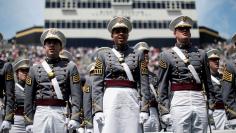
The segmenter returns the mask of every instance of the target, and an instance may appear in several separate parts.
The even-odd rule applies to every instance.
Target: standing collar
[[[193,45],[190,43],[178,43],[178,42],[174,45],[181,49],[188,49]]]
[[[114,48],[118,51],[126,51],[129,47],[129,45],[128,44],[120,45],[115,45],[114,43],[113,48]]]
[[[47,63],[52,64],[58,63],[61,59],[60,57],[56,58],[52,58],[46,57],[46,59],[45,59]]]

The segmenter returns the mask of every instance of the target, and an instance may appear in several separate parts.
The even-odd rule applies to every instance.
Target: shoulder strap
[[[63,99],[60,87],[59,86],[58,82],[55,76],[53,79],[51,79],[52,84],[55,90],[55,92],[57,96],[58,99]],[[44,60],[42,63],[42,65],[45,70],[48,74],[52,72],[52,70],[46,61]]]
[[[187,64],[188,60],[179,48],[175,46],[175,47],[172,48],[172,50],[176,52],[176,53],[181,59],[182,60],[183,60],[185,64],[186,62]],[[194,67],[190,64],[189,63],[188,68],[192,74],[197,83],[201,83],[200,79]]]
[[[121,64],[123,67],[129,80],[132,81],[134,81],[132,74],[130,70],[130,69],[127,64],[123,61]],[[118,59],[119,61],[124,60],[121,56],[121,55],[116,49],[112,48],[112,50],[115,55]]]
[[[220,85],[220,81],[215,77],[212,75],[211,76],[211,80],[217,84]]]
[[[24,91],[24,89],[20,84],[16,83],[14,84],[18,87],[23,91]]]
[[[153,93],[156,99],[157,97],[158,99],[158,96],[154,88],[153,84],[150,83],[149,86]]]

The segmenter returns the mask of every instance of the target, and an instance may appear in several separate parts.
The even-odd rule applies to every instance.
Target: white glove
[[[90,129],[86,129],[86,133],[93,133],[93,129],[92,128]]]
[[[4,130],[10,130],[11,128],[11,123],[8,121],[4,120],[2,123],[1,128],[0,126],[2,132],[3,129]]]
[[[213,110],[209,109],[208,110],[208,115],[211,116],[213,115]]]
[[[80,127],[80,123],[74,120],[70,120],[68,124],[68,129],[75,129]]]
[[[84,128],[81,128],[81,127],[77,129],[77,132],[80,133],[85,133],[85,132]]]
[[[162,116],[162,120],[165,124],[169,124],[170,122],[171,115],[170,114],[166,114]]]
[[[148,121],[149,115],[149,114],[145,112],[141,112],[139,115],[139,122],[143,124],[147,119]]]
[[[105,118],[103,113],[101,112],[99,112],[95,114],[94,119],[98,124],[104,124]]]
[[[26,132],[29,133],[33,133],[33,125],[27,125],[26,128]]]

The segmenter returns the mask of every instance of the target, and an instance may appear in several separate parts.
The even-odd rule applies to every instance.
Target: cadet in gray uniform
[[[144,123],[144,121],[148,119],[148,113],[149,99],[150,93],[148,87],[148,73],[147,64],[144,58],[144,53],[136,51],[127,44],[128,35],[132,28],[131,22],[127,19],[123,17],[116,17],[110,21],[108,25],[108,29],[111,34],[112,39],[114,44],[112,49],[106,49],[98,52],[94,70],[92,74],[93,79],[92,92],[92,104],[93,112],[95,119],[93,120],[100,123],[104,123],[104,125],[102,133],[136,133],[141,132],[141,128],[140,123]],[[138,93],[137,86],[139,84],[144,105],[143,104],[140,110],[139,106]]]
[[[86,127],[85,133],[93,133],[93,128],[92,111],[92,78],[90,74],[93,71],[95,63],[91,63],[87,68],[88,74],[86,78],[85,76],[86,80],[85,83],[83,87],[83,103],[84,117],[85,128]]]
[[[14,70],[17,83],[15,83],[15,104],[14,119],[14,123],[11,128],[10,133],[24,133],[26,132],[24,118],[24,99],[25,97],[24,90],[26,78],[29,71],[30,63],[29,59],[27,57],[23,56],[18,58],[13,65],[13,70]]]
[[[190,41],[191,34],[190,31],[193,22],[192,19],[187,16],[180,16],[170,22],[170,28],[174,33],[177,41],[174,48],[164,51],[160,54],[159,63],[158,75],[161,80],[159,87],[159,93],[160,91],[159,99],[160,105],[159,103],[162,120],[166,123],[173,122],[173,132],[178,133],[207,133],[207,126],[208,122],[207,117],[207,112],[206,101],[205,97],[202,92],[203,90],[202,84],[205,86],[205,91],[208,98],[209,96],[209,90],[213,88],[211,81],[209,66],[208,62],[207,55],[204,51],[193,47]],[[171,91],[168,91],[170,87]]]
[[[226,121],[227,121],[224,104],[222,96],[221,80],[221,76],[218,71],[219,67],[219,59],[220,61],[219,51],[216,49],[212,49],[207,52],[211,74],[211,77],[212,83],[214,87],[213,89],[214,93],[213,97],[210,98],[212,99],[209,99],[210,114],[212,114],[214,121],[215,126],[215,130],[223,130],[228,127],[226,127]]]
[[[223,76],[222,81],[222,91],[223,99],[226,109],[226,113],[228,121],[229,121],[229,125],[234,129],[236,129],[236,99],[235,101],[236,95],[236,86],[235,82],[236,68],[235,63],[236,65],[236,60],[234,59],[229,59],[226,63],[225,67],[224,68]],[[232,41],[235,47],[236,47],[236,34],[232,37]]]
[[[144,126],[144,132],[157,132],[161,130],[159,115],[158,110],[158,104],[157,100],[158,96],[156,91],[157,89],[158,83],[157,74],[156,76],[153,72],[149,71],[149,83],[150,97],[151,98],[150,100],[149,115],[150,113],[149,119],[145,122],[143,126]],[[149,49],[149,47],[147,43],[144,42],[140,42],[134,46],[134,49],[139,50],[139,51],[144,53],[145,57],[145,59],[148,65],[149,59],[148,55]]]
[[[25,96],[24,106],[26,122],[26,131],[32,131],[32,129],[34,133],[64,133],[67,131],[66,126],[70,129],[75,129],[79,127],[81,121],[80,117],[82,113],[81,111],[82,105],[82,90],[80,86],[80,77],[79,73],[75,64],[67,59],[59,57],[59,53],[66,44],[66,39],[63,33],[56,29],[47,29],[41,36],[41,42],[43,45],[46,54],[46,58],[41,64],[35,65],[30,68],[29,74],[26,79]],[[66,120],[66,116],[70,115],[70,111],[66,107],[68,108],[69,98],[71,98],[71,119],[67,124]],[[35,106],[36,108],[35,113],[34,110]]]
[[[9,131],[11,127],[11,123],[13,122],[13,118],[14,114],[13,115],[14,107],[14,95],[15,97],[14,90],[14,81],[13,68],[11,64],[11,63],[0,60],[0,79],[1,83],[0,88],[1,92],[0,93],[0,122],[1,126],[0,128],[0,132],[7,132]],[[3,38],[1,32],[0,35],[0,45],[1,43]]]

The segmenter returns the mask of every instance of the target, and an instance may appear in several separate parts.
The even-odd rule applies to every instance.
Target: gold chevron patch
[[[92,75],[102,75],[103,73],[102,68],[103,70],[103,64],[101,60],[97,58],[96,60],[95,67],[92,73]]]
[[[26,84],[30,86],[31,86],[32,82],[32,81],[31,77],[27,76],[26,79]]]
[[[223,76],[223,80],[231,82],[232,80],[232,73],[229,72],[229,70],[228,72],[226,68],[224,68]]]
[[[166,61],[165,63],[162,59],[161,61],[160,59],[159,66],[163,68],[167,68],[167,66]]]
[[[144,60],[142,61],[141,62],[141,73],[144,75],[148,74],[147,62]]]
[[[9,80],[13,80],[14,79],[13,72],[7,72],[6,75],[6,80],[8,81]]]
[[[80,77],[79,74],[75,74],[77,75],[72,76],[72,79],[73,83],[78,83],[80,81]]]
[[[90,92],[90,88],[88,84],[85,84],[83,87],[83,92],[88,93]]]

